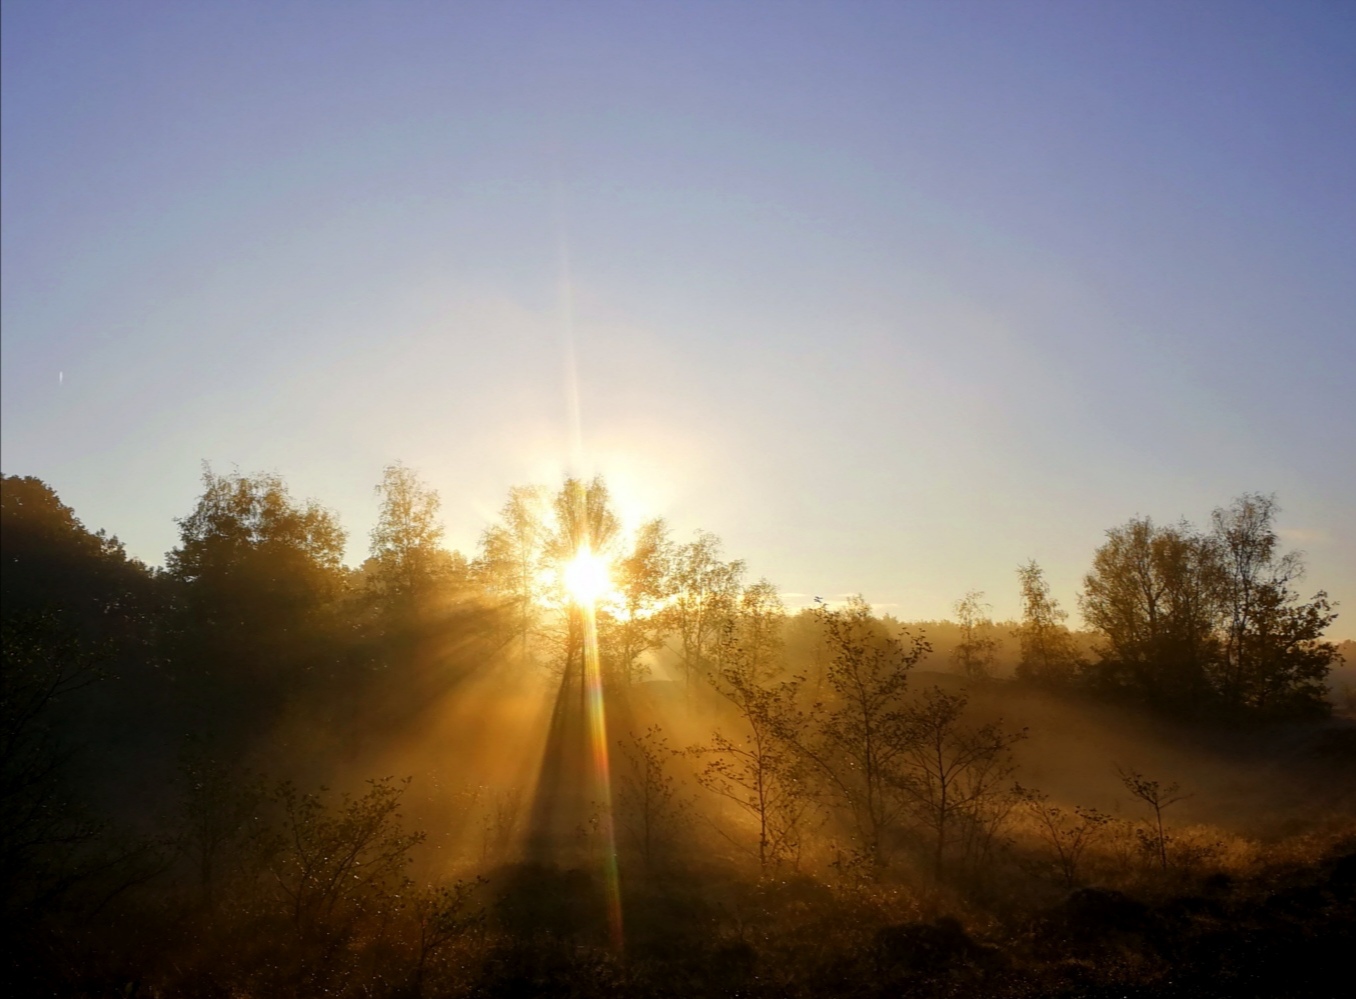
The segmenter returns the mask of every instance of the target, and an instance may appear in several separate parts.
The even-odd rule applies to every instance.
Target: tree
[[[618,814],[622,828],[639,854],[646,871],[654,871],[671,849],[687,804],[679,797],[677,784],[669,769],[669,764],[680,752],[671,748],[661,728],[655,724],[640,734],[630,733],[627,739],[618,741],[621,757],[617,787]]]
[[[215,721],[257,721],[277,711],[306,684],[330,679],[341,656],[340,598],[346,577],[341,563],[346,536],[332,513],[313,502],[296,504],[277,475],[217,475],[205,467],[203,493],[191,514],[179,520],[180,544],[165,559],[177,598],[175,658],[181,675],[196,675],[196,688]]]
[[[695,777],[700,785],[735,805],[758,826],[757,855],[761,868],[775,867],[799,856],[802,822],[810,806],[802,763],[790,734],[800,721],[795,706],[799,680],[770,682],[757,679],[749,652],[737,645],[727,649],[726,664],[712,679],[715,690],[734,706],[741,728],[736,734],[715,730],[708,745],[691,750],[708,761]]]
[[[1117,772],[1125,788],[1131,795],[1148,805],[1153,812],[1154,822],[1147,835],[1141,837],[1143,845],[1154,854],[1164,872],[1168,869],[1167,846],[1169,839],[1164,827],[1163,812],[1172,805],[1187,799],[1192,795],[1181,793],[1180,784],[1175,782],[1165,785],[1145,777],[1139,772],[1118,767]]]
[[[1049,795],[1019,786],[1016,793],[1032,820],[1037,836],[1050,846],[1055,856],[1055,866],[1066,888],[1072,889],[1078,886],[1081,863],[1088,849],[1104,831],[1112,817],[1092,808],[1075,806],[1071,811],[1049,803]]]
[[[970,591],[954,605],[961,634],[961,640],[952,653],[952,661],[961,674],[972,680],[982,680],[990,677],[998,643],[992,634],[993,624],[989,616],[992,607],[983,601],[984,594],[980,591]]]
[[[124,546],[116,537],[89,531],[48,485],[34,477],[2,476],[0,482],[0,609],[6,617],[60,613],[67,625],[93,641],[115,640],[128,651],[145,644],[152,629],[149,620],[160,608],[162,587],[144,564],[127,556]]]
[[[599,615],[599,645],[605,673],[627,683],[647,671],[640,659],[646,653],[662,646],[666,623],[661,610],[671,593],[670,569],[672,552],[667,526],[660,518],[641,525],[628,553],[617,560],[614,571],[616,591],[620,599],[620,607],[606,608]]]
[[[1063,622],[1068,616],[1051,596],[1043,571],[1035,561],[1031,561],[1017,569],[1021,586],[1022,622],[1015,634],[1019,638],[1021,653],[1016,672],[1019,679],[1048,684],[1068,683],[1082,664],[1071,635]]]
[[[360,609],[355,618],[368,624],[363,633],[370,645],[369,659],[389,681],[384,699],[409,697],[408,706],[422,706],[442,682],[448,682],[488,651],[477,640],[487,631],[486,620],[493,614],[481,603],[467,599],[468,569],[464,557],[442,545],[443,529],[438,518],[439,496],[404,465],[388,465],[376,491],[382,502],[378,521],[371,533],[370,556],[362,568],[362,584],[352,596]]]
[[[1266,588],[1258,594],[1252,608],[1250,626],[1244,634],[1247,657],[1242,675],[1247,679],[1242,705],[1257,712],[1277,716],[1326,714],[1332,709],[1327,697],[1326,679],[1333,665],[1340,657],[1335,644],[1321,638],[1336,616],[1324,592],[1320,591],[1310,601],[1301,603],[1294,591],[1279,586]]]
[[[909,803],[902,793],[904,758],[915,742],[904,698],[910,670],[932,649],[925,639],[905,631],[898,640],[885,633],[862,598],[854,596],[843,609],[818,609],[829,641],[830,660],[825,673],[831,696],[815,706],[810,719],[789,735],[816,772],[831,801],[845,809],[861,850],[877,874],[888,864],[887,834],[897,823]]]
[[[525,655],[534,621],[534,601],[538,575],[542,568],[543,549],[547,538],[545,490],[539,486],[513,487],[496,523],[485,529],[480,541],[481,554],[474,567],[486,590],[512,610],[518,635]]]
[[[370,535],[370,577],[376,587],[389,599],[412,605],[440,586],[465,573],[464,560],[441,545],[444,531],[437,517],[441,505],[438,493],[424,484],[412,470],[398,463],[385,467],[382,481],[375,489],[382,502],[378,520]]]
[[[9,933],[39,918],[79,880],[88,876],[88,851],[100,828],[71,804],[67,787],[70,752],[54,731],[57,711],[61,703],[105,676],[101,654],[56,617],[10,615],[0,626],[4,665],[0,673],[0,815],[0,917]]]
[[[333,514],[312,500],[300,506],[293,501],[279,476],[264,473],[249,478],[237,472],[229,476],[216,475],[205,465],[203,476],[204,491],[191,515],[179,519],[180,543],[167,557],[167,568],[177,578],[186,582],[216,582],[225,571],[243,566],[262,556],[286,561],[310,571],[335,573],[340,568],[346,537]],[[274,576],[281,588],[292,583]]]
[[[620,521],[612,508],[610,494],[601,476],[597,476],[589,482],[568,477],[554,498],[555,530],[547,539],[546,554],[557,565],[567,563],[584,550],[600,554],[609,550],[620,533]]]
[[[721,558],[721,543],[715,535],[698,531],[693,541],[678,547],[674,553],[672,575],[674,591],[669,617],[673,630],[677,632],[685,681],[690,692],[693,678],[707,674],[718,667],[718,651],[722,645],[740,593],[740,580],[746,567],[743,561],[724,562]]]
[[[480,928],[485,922],[485,909],[472,907],[475,897],[487,883],[482,877],[467,881],[459,880],[449,885],[429,886],[414,893],[411,907],[417,928],[414,951],[415,955],[411,992],[417,997],[424,996],[424,983],[430,961],[450,943]]]
[[[1300,552],[1281,553],[1273,521],[1279,509],[1274,496],[1244,494],[1228,508],[1217,508],[1212,514],[1212,538],[1221,567],[1222,639],[1223,653],[1214,672],[1215,685],[1226,703],[1237,709],[1271,713],[1320,713],[1327,710],[1325,678],[1339,656],[1336,646],[1321,637],[1336,616],[1323,590],[1303,604],[1292,585],[1303,576],[1305,567]]]
[[[51,488],[35,477],[4,476],[0,481],[0,617],[25,633],[36,625],[49,636],[61,636],[59,645],[97,650],[102,669],[115,682],[100,684],[97,696],[79,698],[79,718],[65,710],[53,717],[54,735],[61,739],[72,736],[80,743],[97,744],[123,737],[129,717],[139,717],[137,730],[148,737],[157,729],[179,729],[181,722],[165,709],[176,694],[163,666],[166,649],[162,647],[173,586],[165,575],[128,556],[120,540],[101,531],[91,532]]]
[[[764,578],[743,589],[729,626],[731,638],[742,650],[747,659],[747,670],[754,679],[770,679],[782,671],[782,656],[784,649],[783,629],[786,617],[785,606],[774,584]]]
[[[1303,603],[1293,585],[1305,572],[1300,552],[1281,553],[1274,522],[1278,508],[1274,497],[1248,493],[1213,513],[1211,532],[1203,535],[1186,523],[1160,528],[1147,518],[1137,518],[1107,532],[1107,542],[1097,551],[1080,600],[1085,619],[1104,637],[1099,660],[1089,672],[1095,683],[1126,692],[1155,707],[1199,712],[1209,701],[1237,712],[1279,715],[1327,711],[1325,680],[1339,653],[1322,635],[1336,617],[1324,591]]]
[[[807,692],[814,700],[825,694],[828,666],[831,658],[828,638],[822,615],[817,607],[805,607],[785,619],[783,632],[784,644],[783,655],[786,661],[786,669],[792,674],[805,676]]]
[[[1188,523],[1159,528],[1146,516],[1107,531],[1107,541],[1097,550],[1091,571],[1086,575],[1079,605],[1087,622],[1100,631],[1105,641],[1092,675],[1102,686],[1122,690],[1155,707],[1198,710],[1210,694],[1209,675],[1220,654],[1214,626],[1218,615],[1219,563],[1211,539],[1199,535]]]
[[[1000,723],[992,722],[972,727],[963,722],[966,697],[943,692],[934,686],[906,712],[907,735],[898,780],[922,824],[932,832],[934,871],[940,876],[946,868],[946,859],[953,842],[962,842],[968,857],[976,858],[987,854],[995,833],[1015,799],[1006,793],[1015,768],[1010,747],[1027,736],[1024,731],[1013,733],[1005,731]]]
[[[73,702],[94,700],[94,686],[107,678],[106,643],[94,644],[58,615],[8,614],[0,624],[0,819],[0,931],[6,944],[2,977],[13,995],[49,994],[78,957],[74,948],[61,946],[97,923],[98,914],[120,896],[166,870],[156,842],[120,833],[83,800],[92,776],[75,765],[77,754],[69,739],[62,739],[62,716],[70,714]]]
[[[256,818],[267,795],[261,781],[235,772],[215,758],[202,739],[189,739],[182,748],[179,761],[179,799],[173,827],[173,847],[190,865],[196,877],[203,901],[210,910],[214,905],[223,886],[248,865],[251,854],[257,853],[262,830]]]
[[[364,910],[389,904],[407,883],[406,870],[411,861],[409,851],[424,840],[423,832],[408,833],[401,827],[400,800],[410,781],[406,779],[398,784],[386,779],[368,781],[368,789],[360,798],[345,794],[335,809],[326,804],[323,787],[320,793],[301,793],[289,781],[279,785],[273,796],[282,817],[267,865],[298,935],[303,938],[324,937],[334,938],[344,933]]]
[[[564,629],[558,645],[565,685],[578,676],[581,698],[585,696],[587,688],[587,641],[597,641],[597,608],[595,604],[583,605],[565,590],[566,568],[577,558],[588,557],[610,562],[620,538],[621,524],[611,505],[610,494],[603,479],[599,476],[586,483],[582,479],[567,478],[553,500],[554,523],[545,538],[542,564],[556,576],[558,591],[564,598]]]

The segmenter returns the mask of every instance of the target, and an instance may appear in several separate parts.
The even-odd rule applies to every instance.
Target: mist
[[[37,478],[4,477],[6,927],[16,942],[6,971],[23,989],[187,995],[218,988],[270,995],[656,994],[855,994],[902,988],[937,996],[958,985],[993,996],[1031,987],[1052,996],[1131,987],[1192,996],[1273,973],[1250,949],[1251,933],[1299,934],[1333,956],[1348,930],[1356,823],[1356,730],[1340,649],[1322,636],[1333,612],[1290,586],[1303,566],[1272,529],[1274,499],[1251,493],[1213,511],[1210,530],[1138,519],[1108,532],[1080,597],[1083,615],[1106,627],[1071,632],[1035,561],[1013,568],[1024,616],[996,624],[983,593],[958,594],[953,621],[901,622],[855,597],[788,612],[778,589],[706,532],[675,538],[661,519],[624,526],[602,478],[516,487],[469,554],[443,545],[437,494],[411,468],[392,464],[377,487],[382,513],[361,566],[344,565],[347,538],[336,517],[315,501],[294,499],[280,476],[206,472],[163,570],[129,559],[115,537],[92,532]],[[1325,956],[1283,975],[1306,988],[1328,973]],[[1096,601],[1151,591],[1160,603],[1114,602],[1115,616]]]

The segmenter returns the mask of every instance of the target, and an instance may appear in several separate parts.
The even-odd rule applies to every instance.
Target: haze
[[[402,459],[442,494],[449,543],[469,553],[511,484],[602,472],[629,517],[666,516],[679,536],[708,527],[798,605],[855,592],[903,619],[943,618],[965,590],[986,590],[999,618],[1018,616],[1015,565],[1037,557],[1066,607],[1107,527],[1137,514],[1198,520],[1243,491],[1277,492],[1283,538],[1307,552],[1309,581],[1348,608],[1356,597],[1356,391],[1356,8],[1336,3],[482,4],[71,3],[6,1],[3,7],[3,450],[6,471],[43,478],[90,525],[116,533],[147,563],[161,563],[198,491],[200,466],[280,471],[294,492],[334,507],[350,534],[349,562],[361,562],[382,467]],[[1356,637],[1347,613],[1329,635]]]

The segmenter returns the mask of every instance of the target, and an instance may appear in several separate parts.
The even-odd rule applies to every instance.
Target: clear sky
[[[3,470],[47,480],[91,528],[106,527],[148,562],[160,562],[199,489],[200,465],[281,472],[296,493],[337,509],[361,560],[383,465],[403,459],[442,492],[449,542],[468,551],[512,484],[557,481],[570,460],[572,366],[584,449],[578,470],[604,472],[631,516],[666,515],[680,535],[702,526],[798,600],[856,592],[903,618],[943,617],[966,589],[986,590],[998,616],[1016,615],[1016,564],[1038,558],[1067,608],[1105,530],[1137,514],[1199,522],[1244,490],[1279,493],[1284,537],[1309,554],[1308,590],[1324,587],[1345,605],[1334,636],[1356,637],[1356,2],[795,2],[188,3],[3,0],[2,54]]]

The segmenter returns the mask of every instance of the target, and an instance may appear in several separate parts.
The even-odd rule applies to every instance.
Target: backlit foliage
[[[636,996],[861,995],[1319,994],[1349,952],[1356,822],[1349,723],[1315,724],[1337,650],[1321,637],[1334,616],[1323,594],[1299,599],[1300,557],[1280,551],[1272,499],[1249,495],[1215,512],[1209,532],[1137,518],[1108,532],[1084,582],[1080,605],[1092,632],[1071,631],[1036,562],[1019,569],[1022,621],[996,626],[977,591],[957,602],[957,621],[910,625],[877,614],[861,596],[789,614],[774,583],[757,580],[707,532],[675,540],[661,519],[625,525],[602,479],[515,489],[469,559],[445,546],[439,496],[408,467],[388,465],[376,490],[381,508],[362,567],[343,566],[344,530],[319,503],[294,499],[277,476],[208,473],[163,572],[130,560],[115,539],[92,533],[38,480],[4,479],[4,648],[0,870],[13,994],[416,997],[535,994]],[[597,559],[598,593],[567,592],[564,572],[583,552]]]

